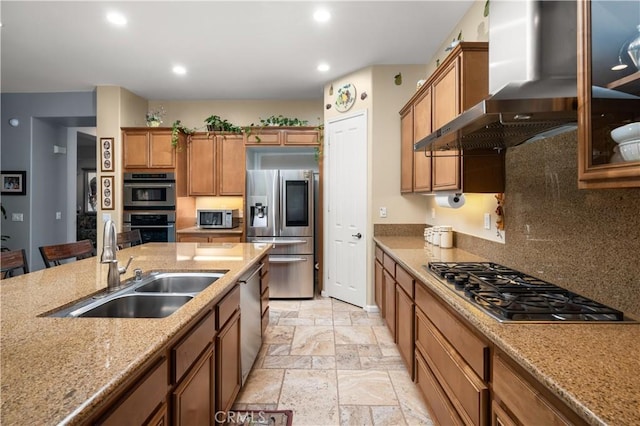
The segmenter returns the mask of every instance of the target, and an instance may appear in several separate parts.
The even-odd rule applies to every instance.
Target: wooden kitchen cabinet
[[[176,153],[174,148],[171,143],[171,129],[143,128],[122,128],[122,135],[123,157],[123,168],[139,170],[142,169],[174,169],[176,166]]]
[[[613,150],[619,146],[610,136],[611,130],[629,123],[640,121],[640,99],[620,99],[624,96],[640,96],[640,70],[631,62],[631,58],[627,51],[627,46],[632,39],[638,35],[637,27],[640,14],[640,3],[632,2],[595,0],[591,1],[580,0],[578,18],[578,63],[578,185],[579,189],[640,187],[640,158],[626,160]],[[609,89],[610,93],[617,94],[618,99],[604,99],[593,95],[594,91],[603,88]],[[628,67],[612,71],[611,66],[620,62]]]
[[[298,126],[292,127],[278,127],[274,128],[252,127],[245,140],[245,145],[250,146],[275,146],[318,146],[320,142],[320,130],[316,127]]]
[[[493,357],[493,374],[492,385],[493,391],[492,414],[492,426],[503,425],[547,425],[551,426],[568,425],[586,425],[585,421],[579,417],[571,410],[554,396],[543,390],[530,376],[520,368],[507,356],[497,350]]]
[[[193,367],[193,371],[183,380],[173,393],[174,415],[174,420],[173,424],[183,426],[213,424],[212,420],[215,414],[214,396],[212,391],[215,383],[215,354],[213,344],[210,344],[205,352],[200,358],[197,364]]]
[[[261,332],[264,338],[265,331],[269,323],[269,290],[270,268],[269,256],[267,255],[262,258],[260,262],[262,264],[262,268],[260,278],[260,287],[261,297],[260,295],[261,303]]]
[[[401,193],[420,192],[431,192],[431,153],[423,151],[415,152],[413,148],[414,143],[426,136],[431,132],[431,88],[425,90],[420,92],[415,101],[408,104],[401,111]]]
[[[426,136],[445,125],[465,110],[475,105],[488,95],[488,42],[460,42],[413,97],[409,101],[401,111],[402,170],[401,187],[402,192],[408,192],[408,173],[405,169],[409,166],[410,131],[413,131],[413,143],[417,143]],[[475,150],[467,156],[457,150],[433,151],[414,152],[413,163],[413,192],[447,191],[470,192],[504,192],[504,152],[497,153],[493,150]],[[413,129],[408,123],[413,119]]]
[[[202,231],[197,233],[177,233],[176,240],[177,238],[177,242],[186,242],[209,243],[240,243],[242,240],[242,234],[235,233],[231,233],[227,234],[216,232],[207,233]]]
[[[120,401],[115,403],[112,409],[101,419],[94,423],[101,425],[108,425],[119,426],[123,424],[152,424],[152,422],[147,423],[147,419],[153,420],[165,405],[166,412],[166,399],[169,386],[167,379],[168,377],[168,363],[166,357],[161,357],[150,369],[134,382],[132,389],[126,391]]]
[[[385,317],[384,302],[384,290],[383,285],[384,275],[382,261],[382,257],[383,255],[382,250],[379,246],[375,246],[375,253],[374,286],[374,300],[380,311],[382,319]]]
[[[241,363],[240,314],[240,287],[236,286],[223,300],[218,306],[217,311],[219,329],[216,341],[216,411],[229,411],[242,385]]]
[[[395,271],[396,265],[394,260],[384,252],[383,254],[383,264],[384,268],[383,275],[384,301],[385,320],[388,328],[393,338],[394,342],[396,341],[396,292],[395,288],[396,284],[395,277]]]
[[[234,134],[224,135],[215,135],[203,133],[192,134],[189,146],[189,166],[188,181],[189,195],[193,196],[244,195],[245,169],[245,150],[243,142],[243,136]]]
[[[414,315],[414,306],[413,299],[403,289],[399,284],[396,287],[396,338],[399,352],[404,362],[410,377],[414,379]]]

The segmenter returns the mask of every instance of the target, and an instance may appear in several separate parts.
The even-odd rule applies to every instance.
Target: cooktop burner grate
[[[622,312],[543,280],[492,262],[430,262],[425,268],[445,280],[456,293],[470,301],[494,317],[501,321],[624,321],[624,316]]]

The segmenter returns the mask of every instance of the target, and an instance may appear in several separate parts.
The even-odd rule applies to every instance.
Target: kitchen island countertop
[[[118,251],[117,257],[123,265],[130,256],[134,258],[126,274],[122,275],[122,281],[132,277],[136,268],[141,268],[144,273],[161,270],[168,271],[229,270],[226,274],[168,317],[155,319],[97,318],[51,318],[42,315],[101,291],[106,287],[108,266],[101,264],[99,256],[3,280],[0,285],[0,300],[1,402],[0,423],[4,425],[33,424],[82,424],[110,394],[130,376],[139,372],[140,368],[211,302],[223,295],[250,266],[258,261],[270,248],[269,244],[225,243],[149,243]]]
[[[425,284],[497,346],[510,356],[591,425],[640,425],[640,341],[640,323],[583,323],[573,324],[549,323],[500,323],[449,289],[436,277],[421,266],[430,261],[454,262],[459,261],[491,261],[459,249],[443,249],[425,244],[423,237],[405,237],[379,236],[373,240],[387,252],[404,268]]]

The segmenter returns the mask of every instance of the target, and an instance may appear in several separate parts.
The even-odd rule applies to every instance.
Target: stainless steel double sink
[[[131,279],[123,283],[124,287],[117,291],[87,298],[71,306],[57,311],[46,316],[55,317],[82,317],[105,318],[163,318],[172,314],[198,294],[211,285],[228,271],[220,271],[194,272],[152,272],[138,280]]]

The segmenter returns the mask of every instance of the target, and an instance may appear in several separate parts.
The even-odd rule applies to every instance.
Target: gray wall
[[[68,188],[68,160],[67,156],[53,154],[53,145],[67,146],[67,127],[94,127],[96,123],[96,92],[74,92],[70,93],[1,93],[0,116],[1,129],[0,150],[2,170],[26,170],[27,196],[2,196],[1,201],[7,212],[8,220],[2,219],[1,233],[11,238],[3,243],[11,249],[26,248],[31,270],[44,268],[38,249],[39,245],[67,242],[67,217],[76,211],[68,211],[67,200],[70,192],[75,200],[76,188]],[[11,214],[15,212],[24,213],[24,222],[11,222]],[[7,121],[11,118],[20,119],[20,124],[17,128],[9,126]],[[55,212],[62,212],[62,220],[55,220]]]

